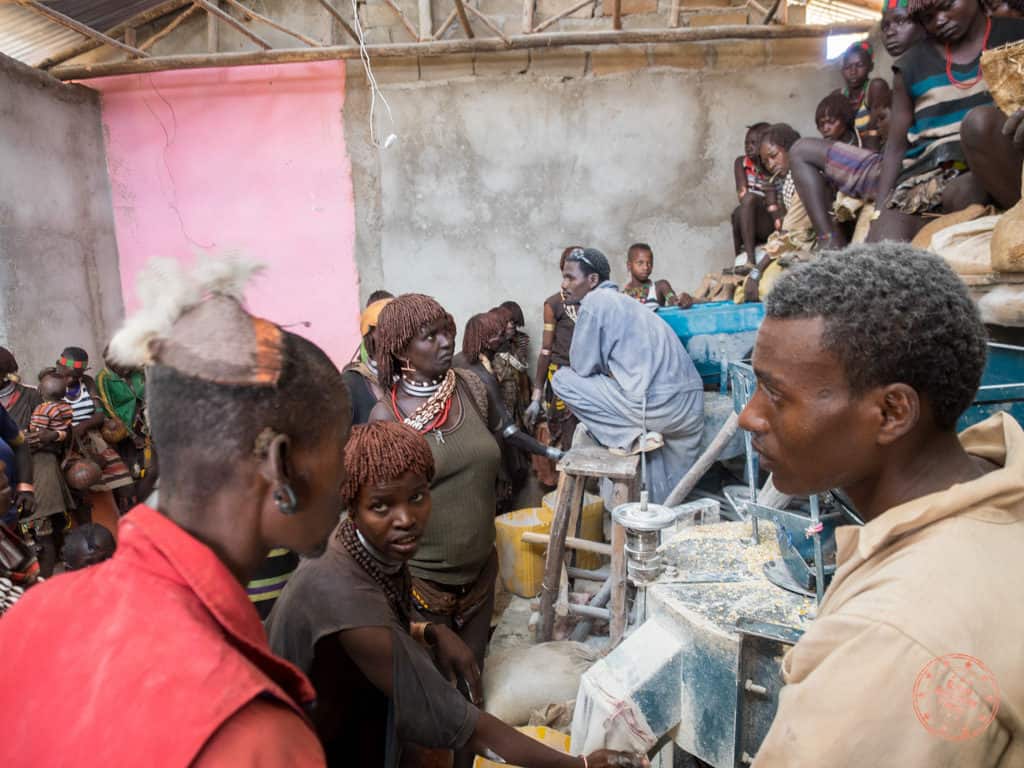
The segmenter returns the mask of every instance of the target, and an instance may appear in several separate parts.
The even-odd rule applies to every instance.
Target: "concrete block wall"
[[[375,289],[424,292],[437,296],[462,324],[472,314],[511,298],[523,305],[531,334],[539,340],[541,301],[559,288],[557,260],[562,247],[578,243],[602,248],[613,263],[613,279],[625,278],[624,253],[630,242],[647,241],[655,248],[655,275],[669,279],[678,290],[693,290],[705,274],[732,262],[731,209],[736,205],[731,165],[741,150],[746,125],[759,120],[790,122],[804,134],[817,136],[812,119],[817,101],[841,83],[836,65],[825,63],[825,38],[797,40],[743,41],[546,49],[457,57],[379,60],[372,68],[393,113],[392,122],[378,99],[374,117],[379,136],[395,133],[399,140],[385,151],[369,142],[369,90],[360,62],[349,62],[345,116],[346,142],[352,161],[357,234],[356,251],[363,298]]]
[[[117,250],[100,115],[98,94],[81,86],[66,85],[0,54],[0,176],[6,183],[0,185],[0,345],[10,348],[18,359],[25,380],[34,384],[40,367],[53,365],[63,346],[83,346],[97,362],[108,337],[121,322],[122,309]]]

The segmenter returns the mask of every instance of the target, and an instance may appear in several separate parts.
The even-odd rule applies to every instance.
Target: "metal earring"
[[[275,489],[273,493],[273,498],[278,509],[283,515],[292,515],[296,513],[297,509],[297,498],[291,486],[286,484]]]
[[[402,363],[401,371],[405,373],[413,373],[417,370],[413,367],[411,367],[408,360],[403,360]]]

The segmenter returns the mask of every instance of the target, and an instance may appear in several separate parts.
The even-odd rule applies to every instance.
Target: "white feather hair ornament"
[[[179,261],[165,258],[151,259],[139,274],[135,286],[141,307],[125,323],[110,341],[107,358],[110,362],[127,367],[140,368],[152,363],[154,342],[167,336],[175,322],[188,310],[212,294],[226,295],[241,301],[247,284],[251,278],[265,269],[263,264],[237,256],[219,258],[201,257],[192,269],[187,271]]]

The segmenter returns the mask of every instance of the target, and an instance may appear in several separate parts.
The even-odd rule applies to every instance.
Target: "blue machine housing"
[[[756,339],[756,334],[765,316],[763,303],[736,304],[730,301],[696,304],[690,309],[683,310],[677,307],[662,308],[656,312],[673,330],[682,342],[706,385],[716,386],[720,384],[721,363],[724,355],[726,362],[735,362],[749,358]]]
[[[988,358],[980,387],[973,404],[961,417],[958,423],[958,432],[980,422],[1000,411],[1006,411],[1024,426],[1024,347],[993,343],[988,343]]]

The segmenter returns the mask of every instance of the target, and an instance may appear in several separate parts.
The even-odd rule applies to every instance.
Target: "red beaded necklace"
[[[965,90],[971,88],[979,82],[983,76],[979,60],[977,75],[971,81],[960,81],[954,78],[952,71],[952,64],[951,49],[947,42],[945,50],[946,74],[949,81],[953,86]],[[982,53],[987,49],[992,23],[991,17],[986,17],[986,27],[981,51]]]
[[[427,434],[444,426],[449,417],[453,398],[449,396],[437,416],[429,423],[424,425],[422,428],[413,426],[422,434]],[[391,395],[393,410],[396,418],[408,424],[408,420],[402,414],[397,401],[397,386],[392,388]]]

